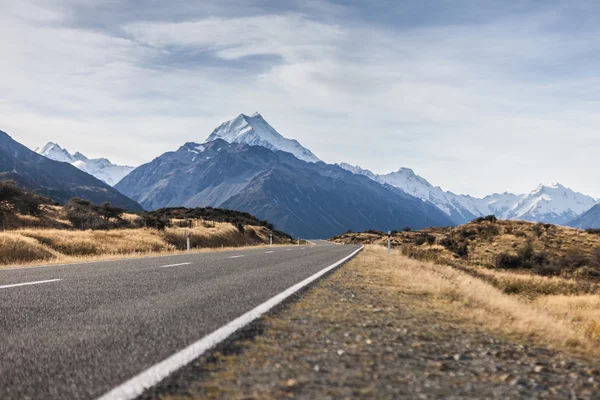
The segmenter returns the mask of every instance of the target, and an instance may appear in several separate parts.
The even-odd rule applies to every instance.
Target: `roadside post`
[[[298,246],[300,246],[300,239],[298,236]]]
[[[190,230],[186,231],[186,236],[187,250],[188,254],[191,250],[190,241],[190,231],[188,231]]]
[[[270,234],[270,244],[268,245],[272,246],[273,244],[273,236],[274,235]]]
[[[391,252],[391,231],[388,231],[388,238],[387,242],[388,246],[388,254],[392,253]]]

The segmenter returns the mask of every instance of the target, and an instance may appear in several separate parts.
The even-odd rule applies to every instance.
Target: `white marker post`
[[[274,245],[273,244],[273,236],[274,235],[270,234],[270,246]]]
[[[298,246],[300,246],[300,239],[298,236]]]
[[[191,250],[190,237],[190,230],[186,231],[186,235],[187,249],[188,254]]]
[[[391,231],[388,231],[388,254],[392,253],[391,252]]]

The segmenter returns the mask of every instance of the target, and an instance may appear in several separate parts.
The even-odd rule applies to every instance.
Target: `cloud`
[[[50,5],[46,2],[11,2],[10,12],[0,12],[0,51],[4,57],[0,79],[1,127],[32,148],[51,140],[93,156],[107,156],[121,163],[140,164],[189,140],[203,141],[217,124],[242,112],[260,111],[282,134],[295,138],[328,162],[353,162],[381,173],[407,166],[446,189],[480,195],[497,190],[529,191],[541,181],[557,181],[600,197],[592,172],[600,166],[595,138],[600,127],[597,95],[600,82],[596,75],[600,62],[596,26],[590,23],[574,24],[592,18],[597,8],[569,9],[551,3],[542,9],[503,7],[484,2],[443,13],[449,6],[442,1],[435,7],[415,2],[384,2],[365,7],[356,2],[313,1],[308,4],[281,2],[151,2],[137,10],[125,1],[93,2],[79,0]]]

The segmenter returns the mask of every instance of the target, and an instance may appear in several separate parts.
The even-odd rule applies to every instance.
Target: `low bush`
[[[45,197],[30,191],[27,191],[18,186],[14,180],[5,180],[0,182],[0,221],[3,221],[7,218],[12,217],[18,213],[24,215],[41,216],[44,210],[43,206],[48,205],[53,203],[53,201]]]
[[[463,258],[468,256],[468,246],[464,243],[460,243],[453,238],[448,237],[440,240],[439,244],[441,245],[458,256]]]
[[[432,235],[425,233],[418,235],[415,241],[416,246],[420,246],[426,243],[430,244],[428,245],[432,245],[435,243],[436,237]]]
[[[476,218],[473,222],[477,223],[488,222],[494,223],[497,222],[497,217],[493,215],[486,215],[488,216]]]
[[[91,229],[94,230],[101,230],[130,227],[129,221],[123,219],[124,209],[110,205],[110,203],[106,202],[99,206],[96,205],[87,200],[79,198],[73,198],[63,207],[67,218],[76,229],[83,230]]]

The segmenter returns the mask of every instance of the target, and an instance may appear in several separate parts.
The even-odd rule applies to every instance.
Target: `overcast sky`
[[[481,196],[495,191],[530,192],[540,183],[557,181],[577,190],[600,198],[600,4],[596,1],[523,1],[443,0],[299,1],[169,0],[135,1],[115,0],[0,0],[0,128],[31,149],[51,141],[93,157],[106,157],[117,163],[140,165],[189,141],[203,142],[217,125],[240,114],[258,112],[285,137],[295,138],[326,162],[349,162],[382,174],[405,166],[447,190]]]

